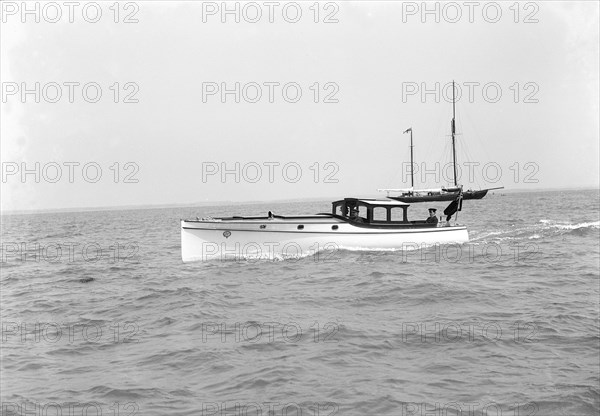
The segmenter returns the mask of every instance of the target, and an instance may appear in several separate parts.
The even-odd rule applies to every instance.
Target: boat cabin
[[[398,201],[390,200],[363,199],[351,198],[345,198],[345,199],[332,202],[332,214],[355,222],[371,224],[375,225],[396,224],[412,225],[425,223],[425,221],[409,221],[407,211],[409,204]]]

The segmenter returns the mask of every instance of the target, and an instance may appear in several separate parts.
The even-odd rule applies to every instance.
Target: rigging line
[[[403,168],[403,163],[410,160],[409,157],[409,153],[410,151],[408,147],[406,147],[403,153],[403,156],[399,165],[394,171],[393,175],[388,178],[385,188],[397,188],[400,183],[404,186],[404,182],[401,181]],[[392,166],[396,166],[395,162]],[[402,141],[400,145],[403,145]],[[394,153],[394,150],[391,151]]]
[[[480,189],[482,189],[481,183],[478,179],[478,175],[477,175],[474,170],[473,180],[474,184]],[[469,150],[469,147],[465,145],[464,148],[466,155],[468,161],[473,162],[474,160]],[[465,165],[467,177],[470,177],[469,171],[471,168]],[[477,167],[475,166],[473,169]]]
[[[399,178],[400,168],[395,168],[391,176],[387,176],[387,180],[384,183],[383,189],[384,188],[394,188],[399,181]]]
[[[427,130],[421,130],[420,139],[416,139],[416,142],[425,144],[425,146],[421,146],[421,150],[426,149],[424,152],[419,152],[417,149],[417,144],[415,144],[415,160],[418,161],[417,164],[421,169],[425,167],[430,161],[430,156],[435,154],[435,150],[437,149],[437,137],[435,131]]]
[[[404,169],[405,163],[408,163],[408,166],[410,166],[410,142],[407,143],[403,140],[402,140],[402,144],[405,149],[403,153],[403,158],[400,164],[399,174],[400,178],[398,179],[396,183],[401,183],[403,188],[406,186],[406,182],[408,179],[408,177],[404,177]],[[406,135],[402,134],[402,139],[405,139]],[[395,185],[392,186],[396,187]]]
[[[443,134],[439,136],[443,144],[444,145],[439,147],[440,151],[436,160],[439,165],[441,175],[440,182],[446,185],[450,184],[453,178],[445,176],[446,168],[452,164],[452,146],[451,135]]]
[[[386,179],[385,180],[382,184],[384,189],[385,188],[390,188],[391,186],[390,182],[394,182],[397,176],[398,176],[398,172],[399,168],[396,165],[395,160],[396,160],[393,156],[394,154],[395,155],[397,150],[394,145],[395,144],[394,137],[388,140],[392,143],[391,144],[387,154],[392,156],[392,161],[391,166],[391,167],[395,169],[392,170],[390,175],[386,175]]]
[[[451,140],[446,140],[445,143],[443,157],[444,155],[443,161],[445,162],[440,165],[440,169],[441,179],[445,180],[445,185],[451,185],[452,179],[446,176],[447,168],[452,162]]]
[[[468,136],[472,138],[477,136],[477,132],[476,132],[472,122],[470,122],[470,116],[468,112],[464,112],[465,116],[464,118],[467,119],[467,123],[464,123],[470,126],[469,129],[471,132]],[[474,141],[469,141],[469,146],[467,146],[467,142],[465,140],[464,146],[465,150],[469,153],[469,156],[471,156],[470,153],[469,148],[470,150],[470,144]],[[477,141],[476,138],[475,141]]]
[[[468,160],[468,156],[466,152],[465,151],[465,144],[466,140],[464,135],[460,133],[459,137],[456,138],[457,142],[457,163],[462,172],[463,168],[464,170],[464,162]],[[465,180],[464,173],[461,177],[461,180],[464,181]],[[462,132],[462,127],[461,130]]]
[[[476,185],[478,189],[483,189],[480,172],[481,172],[482,166],[482,165],[479,161],[479,165],[476,165],[472,168],[474,169],[473,174],[473,179],[474,185]],[[465,150],[467,154],[468,160],[472,162],[478,162],[471,152],[470,150],[470,146],[465,146]]]
[[[464,170],[462,172],[463,176],[464,184],[470,188],[468,189],[473,189],[475,184],[481,189],[480,185],[477,182],[477,175],[471,176],[470,172],[472,168],[468,164],[462,163],[464,164],[460,167]],[[464,154],[465,161],[472,162],[472,157],[465,143],[460,151]]]
[[[461,140],[461,151],[464,152],[467,161],[472,162],[480,162],[475,159],[470,151],[471,145],[475,141],[475,145],[479,144],[479,141],[477,139],[471,140],[467,140],[467,136],[472,138],[477,136],[469,134],[467,135],[463,135],[463,140]],[[473,126],[473,123],[468,123],[471,119],[469,112],[463,110],[464,107],[462,103],[460,104],[461,110],[461,114],[464,114],[464,118],[467,119],[466,125]],[[481,184],[478,179],[478,175],[474,175],[474,183],[477,185],[479,189],[482,189]],[[460,166],[466,169],[466,176],[464,171],[463,174],[464,174],[463,178],[470,178],[469,171],[470,168],[467,166]],[[464,123],[460,123],[462,129]],[[469,130],[474,130],[471,126]]]
[[[487,147],[482,139],[488,137],[487,135],[483,135],[479,132],[475,123],[473,123],[470,114],[466,113],[466,117],[473,127],[473,131],[475,135],[476,139],[476,143],[482,152],[484,157],[485,157],[485,161],[481,160],[476,160],[481,163],[480,169],[483,169],[483,166],[488,162],[493,162],[494,160],[490,158],[490,156],[487,150]],[[486,180],[485,182],[487,187],[489,184]],[[494,185],[497,186],[501,186],[501,182],[500,185]]]
[[[440,155],[440,150],[443,150],[443,146],[440,146],[440,143],[444,143],[447,141],[445,135],[448,128],[446,115],[444,110],[444,117],[439,117],[434,129],[430,130],[428,135],[429,137],[427,149],[425,155],[430,156],[434,156],[434,160],[440,160],[440,156],[444,156],[442,152]],[[421,160],[425,160],[422,157]]]

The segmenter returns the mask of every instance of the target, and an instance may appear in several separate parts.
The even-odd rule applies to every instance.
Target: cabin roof
[[[394,200],[382,199],[373,199],[351,198],[346,198],[343,200],[335,201],[334,204],[345,202],[350,202],[355,201],[366,205],[383,206],[409,206],[410,204],[403,202]]]

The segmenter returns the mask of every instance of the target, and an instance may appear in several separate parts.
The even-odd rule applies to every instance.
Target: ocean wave
[[[473,232],[471,236],[470,243],[481,243],[498,242],[527,239],[530,240],[538,240],[547,237],[552,237],[571,234],[582,236],[591,231],[600,229],[600,221],[575,223],[544,219],[542,219],[537,223],[526,226],[492,231],[486,231],[479,233]]]
[[[590,222],[585,222],[574,224],[568,222],[564,222],[549,220],[541,219],[543,220],[538,221],[548,228],[555,228],[561,230],[575,230],[584,228],[595,229],[600,229],[600,221]]]

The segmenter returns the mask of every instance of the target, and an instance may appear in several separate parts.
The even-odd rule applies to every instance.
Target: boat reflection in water
[[[402,202],[387,200],[347,198],[332,203],[332,212],[301,216],[284,216],[274,215],[270,212],[265,217],[236,217],[181,220],[181,244],[183,261],[201,261],[215,259],[272,258],[296,258],[311,255],[323,250],[347,249],[352,250],[393,250],[426,245],[469,242],[467,227],[448,223],[440,224],[408,219],[408,204]]]

